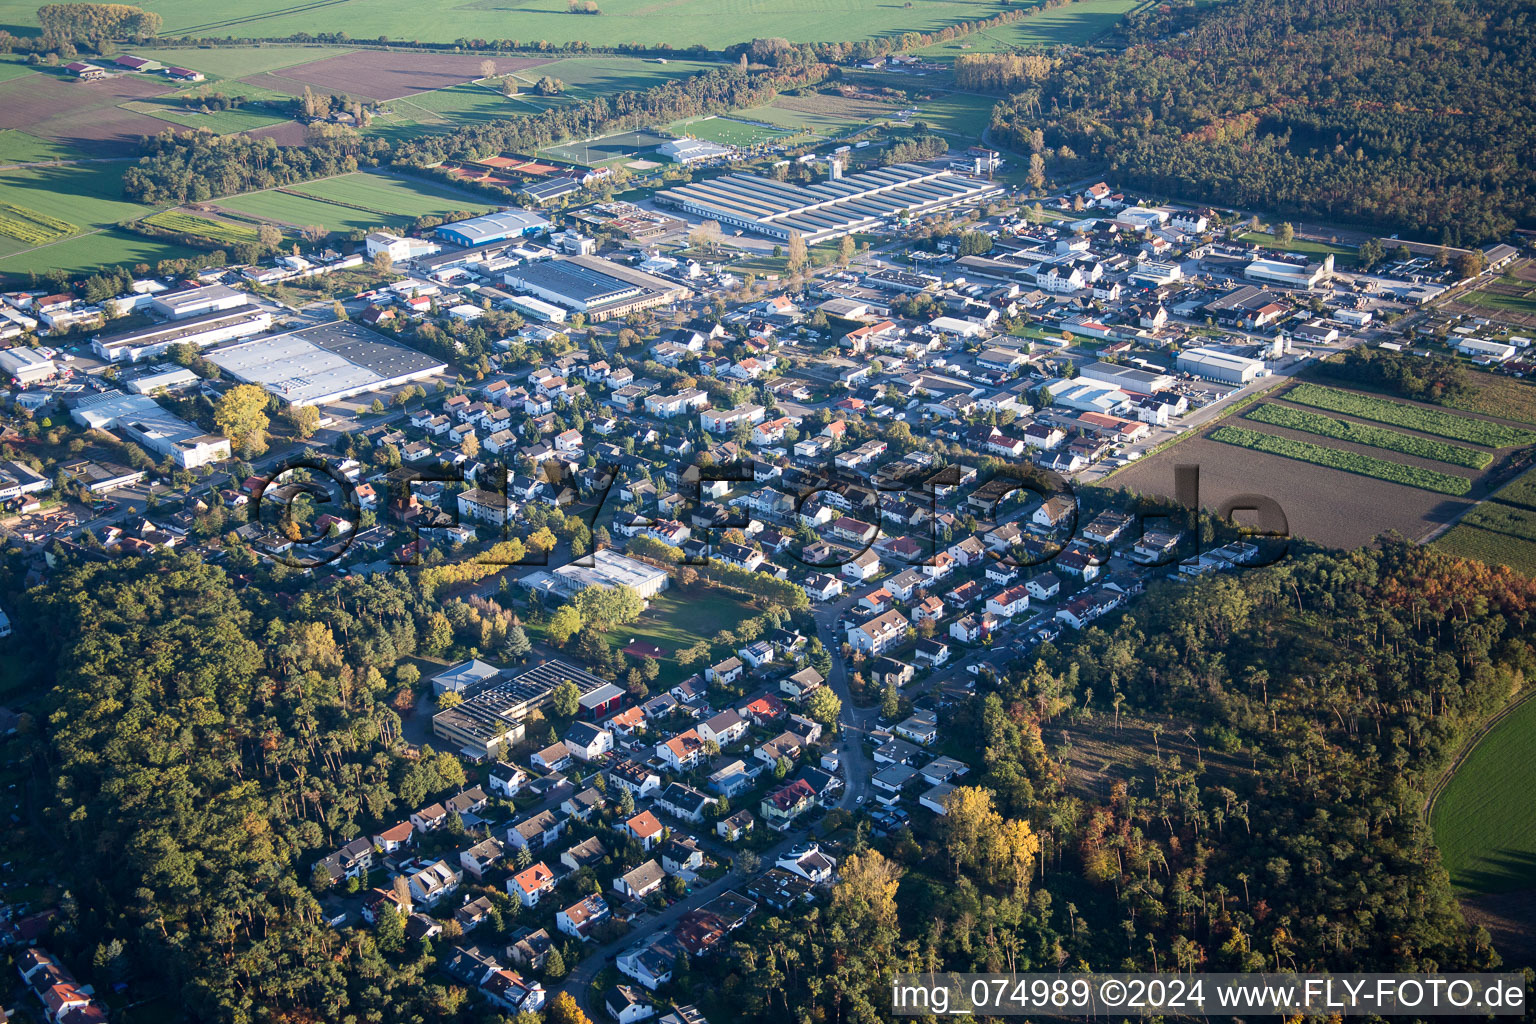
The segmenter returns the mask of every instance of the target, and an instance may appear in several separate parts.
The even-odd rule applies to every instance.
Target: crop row
[[[1471,479],[1329,448],[1305,442],[1236,427],[1222,426],[1211,433],[1211,439],[1235,446],[1439,493],[1458,496],[1466,494],[1471,486]]]
[[[256,230],[239,225],[216,221],[196,215],[167,211],[155,214],[145,219],[150,225],[181,234],[204,238],[217,242],[232,244],[257,241]]]
[[[72,224],[45,214],[8,203],[0,202],[0,233],[28,244],[39,245],[76,233],[78,229]]]
[[[1401,402],[1303,382],[1281,396],[1288,401],[1466,442],[1500,448],[1536,442],[1536,432],[1492,422],[1421,407]]]
[[[1404,454],[1473,469],[1485,469],[1493,460],[1492,454],[1482,451],[1384,428],[1337,419],[1325,415],[1272,404],[1263,404],[1249,412],[1246,418],[1259,422],[1388,450]]]

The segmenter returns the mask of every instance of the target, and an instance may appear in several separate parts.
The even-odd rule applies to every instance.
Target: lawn
[[[733,593],[719,588],[698,585],[683,590],[674,583],[673,587],[652,598],[648,610],[638,621],[609,632],[608,638],[615,648],[621,650],[634,641],[643,641],[661,648],[667,653],[660,661],[661,674],[652,690],[670,686],[705,667],[704,663],[685,667],[675,661],[676,653],[702,640],[709,640],[722,630],[732,629],[744,619],[756,614],[750,603]],[[714,652],[716,659],[728,656],[723,648]]]
[[[1536,886],[1536,816],[1531,813],[1530,794],[1536,790],[1536,701],[1528,701],[1502,720],[1479,742],[1435,802],[1432,827],[1452,884],[1462,890],[1485,893],[1507,892]]]
[[[601,16],[569,13],[567,0],[456,0],[409,6],[390,0],[334,0],[325,4],[293,4],[285,0],[253,0],[235,7],[190,0],[145,0],[143,7],[161,14],[167,37],[285,37],[300,33],[348,33],[357,39],[394,38],[451,43],[462,36],[564,42],[581,39],[597,47],[629,42],[666,43],[678,48],[701,44],[715,48],[758,37],[782,37],[797,41],[840,41],[895,35],[905,31],[936,31],[955,22],[990,17],[1008,8],[999,0],[924,0],[909,7],[886,0],[679,0],[664,5],[648,0],[600,0]],[[0,0],[0,22],[16,30],[37,27],[36,0]]]
[[[1305,240],[1297,238],[1283,245],[1276,242],[1272,233],[1251,231],[1238,236],[1240,241],[1256,244],[1266,248],[1320,257],[1333,253],[1336,265],[1342,267],[1353,266],[1356,260],[1356,250],[1352,247]]]
[[[1485,469],[1493,460],[1492,454],[1461,446],[1402,433],[1398,431],[1341,420],[1320,414],[1272,404],[1261,404],[1247,413],[1247,419],[1269,424],[1473,469]]]
[[[57,231],[49,233],[54,240],[35,249],[18,237],[0,236],[0,274],[15,275],[48,271],[56,266],[73,272],[126,262],[156,262],[164,257],[187,255],[190,251],[176,246],[159,251],[151,240],[116,229],[117,223],[140,219],[154,209],[127,201],[121,195],[121,164],[105,163],[12,169],[0,172],[0,204],[52,221],[71,225],[76,233],[105,229],[103,234],[64,237]]]
[[[1458,496],[1466,494],[1470,489],[1472,481],[1468,478],[1374,458],[1292,439],[1231,426],[1220,426],[1208,436],[1214,441],[1312,464],[1444,494]]]
[[[1389,399],[1306,383],[1302,383],[1283,393],[1284,400],[1447,438],[1497,448],[1536,443],[1536,432],[1436,410]]]
[[[734,112],[733,116],[742,120],[761,122],[795,132],[807,132],[814,135],[825,137],[840,135],[869,122],[865,119],[833,113],[791,109],[772,105]]]
[[[80,158],[85,155],[79,150],[66,144],[37,137],[15,129],[0,130],[0,165]]]
[[[428,131],[449,127],[462,123],[470,123],[514,116],[529,112],[515,101],[490,88],[472,82],[390,101],[388,108],[398,115],[411,120]]]
[[[933,59],[951,59],[965,52],[995,52],[1064,45],[1083,45],[1113,28],[1126,14],[1141,4],[1144,0],[1077,0],[1064,6],[1040,11],[1017,23],[992,29],[985,32],[933,45],[915,52]]]

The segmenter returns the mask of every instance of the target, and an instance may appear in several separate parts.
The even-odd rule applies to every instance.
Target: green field
[[[219,135],[226,135],[258,129],[291,120],[257,107],[235,108],[203,114],[178,102],[163,102],[147,101],[124,104],[125,109],[137,111],[170,123],[194,129],[204,129]]]
[[[1381,428],[1333,418],[1324,415],[1271,404],[1261,404],[1247,413],[1247,419],[1278,426],[1473,469],[1485,469],[1494,459],[1490,453]]]
[[[719,63],[669,59],[666,64],[647,58],[603,57],[571,57],[516,72],[513,77],[529,85],[546,76],[552,77],[564,83],[566,88],[559,98],[568,101],[584,100],[628,90],[645,90],[672,80],[720,67]],[[539,101],[543,97],[529,97]]]
[[[206,238],[222,244],[236,244],[246,242],[256,242],[258,237],[256,229],[248,226],[216,220],[178,211],[167,211],[145,218],[144,223],[171,231]]]
[[[946,93],[929,100],[921,101],[916,105],[918,112],[912,119],[923,121],[940,131],[960,136],[965,145],[977,144],[982,133],[990,124],[996,98],[964,93]]]
[[[1469,511],[1453,528],[1434,542],[1434,546],[1450,554],[1478,560],[1493,565],[1501,564],[1536,577],[1536,471],[1527,471]]]
[[[269,72],[351,52],[353,48],[332,46],[312,46],[271,44],[258,46],[218,47],[174,47],[149,49],[142,54],[166,65],[186,67],[202,72],[210,79],[233,79]]]
[[[1351,247],[1321,242],[1293,239],[1290,243],[1283,245],[1277,243],[1273,234],[1266,232],[1251,231],[1238,236],[1238,240],[1258,245],[1265,248],[1308,255],[1320,258],[1330,253],[1334,254],[1336,266],[1353,266],[1356,260],[1356,250]]]
[[[35,73],[35,69],[27,65],[20,58],[8,56],[0,61],[0,82],[7,81]]]
[[[1508,447],[1536,442],[1536,432],[1413,405],[1399,401],[1302,382],[1280,396],[1288,401],[1447,438],[1495,448]]]
[[[361,207],[380,214],[413,218],[431,214],[441,214],[473,209],[478,212],[493,209],[491,204],[468,195],[440,188],[431,183],[360,172],[296,185],[290,190],[318,199]]]
[[[39,162],[79,158],[83,156],[82,152],[66,144],[37,137],[15,129],[0,130],[0,165]]]
[[[1536,790],[1536,700],[1526,700],[1482,738],[1436,800],[1432,818],[1433,831],[1452,884],[1460,890],[1483,893],[1509,892],[1536,886],[1536,814],[1531,813],[1531,793]]]
[[[0,235],[0,273],[15,274],[49,270],[57,266],[67,270],[93,269],[102,264],[115,264],[125,260],[155,262],[168,255],[185,255],[189,250],[155,252],[151,240],[115,229],[118,223],[136,220],[155,211],[151,208],[124,200],[121,194],[121,163],[100,163],[0,170],[0,202],[72,225],[80,232],[106,229],[106,233],[65,238],[32,249],[27,242]]]
[[[651,0],[600,0],[601,16],[569,14],[567,0],[474,0],[406,6],[390,0],[341,0],[323,5],[290,3],[285,0],[251,0],[234,8],[191,0],[144,0],[143,6],[162,15],[166,37],[286,37],[301,33],[347,33],[358,39],[391,38],[451,43],[464,36],[492,39],[549,40],[560,44],[579,39],[597,47],[635,41],[684,47],[701,44],[715,48],[758,37],[782,37],[795,41],[844,41],[899,34],[904,31],[936,31],[956,22],[988,17],[1008,8],[999,0],[924,0],[911,6],[879,0],[687,0],[658,5]],[[0,22],[13,30],[37,27],[35,0],[0,0]]]
[[[487,210],[490,206],[473,198],[442,191],[429,184],[358,172],[354,174],[300,184],[285,192],[272,190],[219,200],[218,205],[224,209],[293,226],[318,225],[334,232],[405,226],[421,215],[466,210]]]
[[[1237,427],[1220,426],[1208,436],[1213,440],[1239,447],[1444,494],[1459,496],[1468,493],[1472,481],[1468,478],[1388,461]]]
[[[732,116],[744,120],[761,122],[794,132],[807,132],[813,135],[824,137],[841,135],[867,123],[866,119],[835,114],[791,109],[769,105],[734,112]]]
[[[1506,273],[1496,281],[1464,294],[1457,300],[1491,309],[1525,314],[1536,315],[1536,286]],[[1489,287],[1497,287],[1515,294],[1490,291]]]
[[[623,158],[646,157],[655,147],[666,141],[664,137],[643,131],[627,131],[590,140],[575,141],[542,149],[535,155],[545,159],[591,167]]]
[[[1139,6],[1144,0],[1077,0],[1064,6],[1042,11],[1014,24],[992,29],[986,32],[933,45],[915,52],[934,59],[949,59],[966,52],[996,52],[1064,45],[1083,45],[1113,28],[1125,14]]]
[[[103,266],[131,266],[142,263],[152,266],[163,259],[191,257],[198,254],[198,250],[114,228],[104,228],[94,233],[79,235],[54,243],[0,258],[0,274],[26,275],[30,272],[44,273],[57,268],[75,274],[90,273]]]

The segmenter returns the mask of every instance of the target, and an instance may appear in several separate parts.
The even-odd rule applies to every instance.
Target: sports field
[[[1482,738],[1436,800],[1432,818],[1433,831],[1453,886],[1465,891],[1484,893],[1508,892],[1536,886],[1536,814],[1531,813],[1531,793],[1536,790],[1536,700],[1527,700]]]
[[[765,126],[734,118],[719,116],[676,122],[668,126],[668,130],[677,134],[723,145],[745,147],[785,137],[790,133],[784,129]]]
[[[879,0],[695,0],[658,4],[651,0],[600,0],[601,15],[570,14],[567,0],[439,0],[414,6],[390,0],[342,0],[296,5],[284,0],[252,0],[238,5],[205,3],[201,0],[144,0],[142,6],[162,15],[166,37],[286,37],[301,33],[347,33],[358,39],[385,37],[450,43],[463,36],[563,42],[581,39],[599,47],[634,41],[684,47],[701,44],[714,48],[758,37],[782,37],[795,41],[840,41],[892,35],[907,31],[937,31],[955,22],[987,17],[1007,8],[1000,0],[923,0],[910,6]],[[0,24],[26,29],[37,27],[36,0],[0,1]]]
[[[542,158],[585,166],[594,166],[622,158],[629,158],[647,154],[668,139],[650,132],[640,131],[631,131],[591,140],[573,142],[544,148],[535,155]]]

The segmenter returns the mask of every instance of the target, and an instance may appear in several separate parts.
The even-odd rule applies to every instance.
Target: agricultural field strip
[[[1448,438],[1495,448],[1504,448],[1536,442],[1536,432],[1487,421],[1412,405],[1405,403],[1303,382],[1278,396],[1287,401]]]
[[[1493,460],[1493,454],[1461,446],[1402,433],[1398,431],[1337,419],[1321,414],[1268,403],[1263,403],[1246,412],[1245,419],[1397,452],[1403,454],[1478,470],[1486,468]]]
[[[6,202],[0,202],[0,233],[32,245],[40,245],[63,238],[76,233],[80,230],[77,226],[58,218]]]
[[[1379,459],[1238,427],[1220,426],[1209,435],[1212,440],[1247,449],[1448,495],[1463,496],[1471,489],[1472,481],[1468,478]]]
[[[207,238],[216,242],[236,243],[257,241],[257,231],[253,228],[177,211],[166,211],[146,217],[142,223],[183,234]]]

